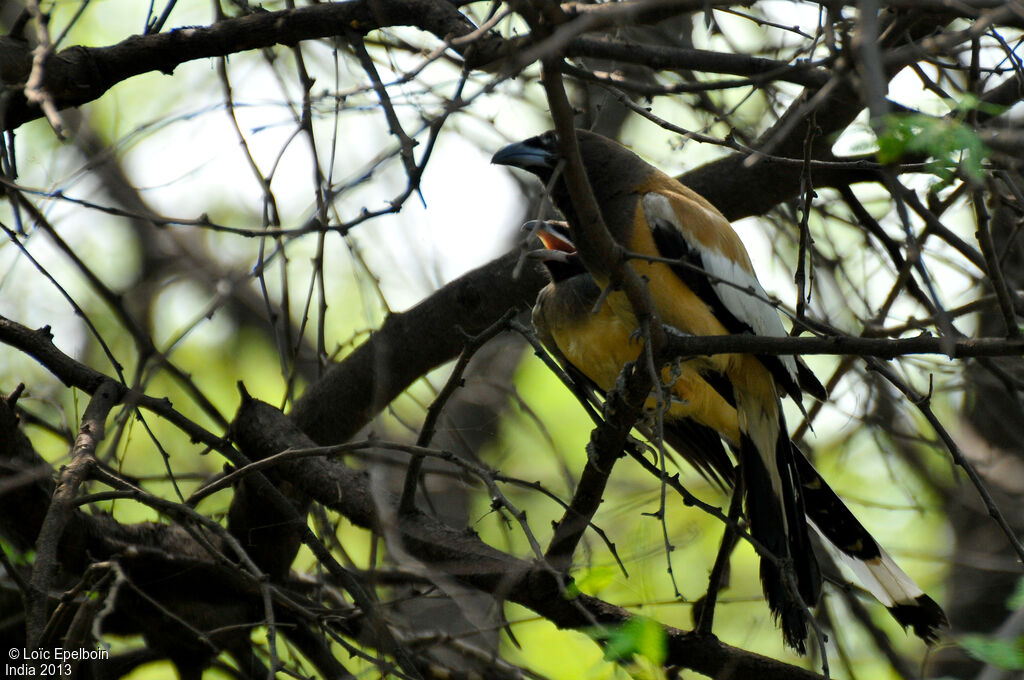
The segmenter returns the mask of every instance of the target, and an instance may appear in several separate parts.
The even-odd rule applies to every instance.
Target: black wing
[[[712,311],[730,334],[755,334],[752,327],[735,316],[723,302],[715,290],[700,252],[689,246],[673,224],[657,219],[651,219],[650,224],[656,247],[662,257],[680,262],[669,265],[672,270]],[[827,399],[827,391],[797,356],[797,380],[791,375],[777,355],[758,355],[759,359],[771,373],[781,387],[799,404],[803,390],[820,401]]]

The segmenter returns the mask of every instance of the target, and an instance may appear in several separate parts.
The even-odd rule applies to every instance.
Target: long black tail
[[[733,465],[726,451],[720,436],[715,430],[689,419],[664,423],[663,434],[665,442],[673,449],[708,481],[725,490],[733,486]]]
[[[806,605],[811,606],[818,598],[820,586],[819,571],[808,540],[807,521],[833,550],[837,557],[852,570],[863,587],[885,606],[896,621],[929,644],[937,642],[939,630],[949,626],[945,613],[894,561],[825,481],[798,447],[790,442],[790,453],[777,456],[780,479],[792,481],[782,489],[791,488],[794,480],[799,480],[799,492],[787,494],[793,502],[780,504],[776,499],[770,475],[752,442],[746,438],[739,456],[745,479],[747,511],[753,537],[778,556],[791,558],[799,592]],[[733,471],[717,433],[691,421],[665,423],[665,440],[707,478],[721,485],[733,486]],[[799,650],[807,635],[802,608],[793,604],[780,572],[767,560],[762,560],[761,575],[764,589],[772,611],[781,621],[787,643]],[[786,524],[781,521],[780,505],[786,507]],[[789,519],[795,511],[798,518]]]
[[[810,543],[808,525],[793,451],[784,422],[780,422],[780,431],[775,450],[775,470],[769,470],[753,442],[745,433],[741,433],[740,455],[746,493],[746,513],[750,523],[751,535],[774,555],[775,561],[762,555],[760,571],[763,590],[773,615],[779,620],[786,643],[801,654],[805,652],[805,642],[807,637],[805,608],[816,605],[821,589],[821,574]],[[794,584],[800,597],[796,599],[793,589]]]
[[[821,536],[835,548],[841,561],[848,565],[865,588],[889,610],[894,619],[905,628],[911,627],[917,636],[930,644],[938,640],[938,629],[949,626],[945,614],[936,602],[922,591],[912,579],[899,567],[824,480],[799,448],[793,443],[793,457],[800,480],[808,519]]]

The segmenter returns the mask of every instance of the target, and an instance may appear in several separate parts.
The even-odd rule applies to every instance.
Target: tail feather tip
[[[888,608],[893,617],[904,628],[910,627],[917,636],[930,645],[938,641],[940,631],[949,625],[945,614],[941,607],[929,596],[922,594],[910,602],[898,603]]]

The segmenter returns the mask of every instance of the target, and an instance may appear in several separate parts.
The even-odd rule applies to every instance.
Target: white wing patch
[[[649,224],[668,223],[683,238],[689,249],[699,253],[705,270],[710,276],[713,290],[726,308],[739,320],[751,328],[755,335],[770,337],[783,337],[787,335],[775,308],[767,301],[769,297],[757,279],[739,263],[693,238],[679,221],[678,217],[669,199],[665,196],[656,192],[649,192],[642,197],[642,207]],[[784,368],[795,378],[797,373],[796,359],[791,355],[779,355]],[[716,215],[711,217],[715,220],[719,219]]]

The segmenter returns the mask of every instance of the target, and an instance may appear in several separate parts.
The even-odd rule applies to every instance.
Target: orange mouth
[[[549,250],[554,250],[571,254],[576,252],[576,249],[572,242],[564,238],[555,232],[542,228],[537,230],[536,234],[541,240],[545,248]]]

